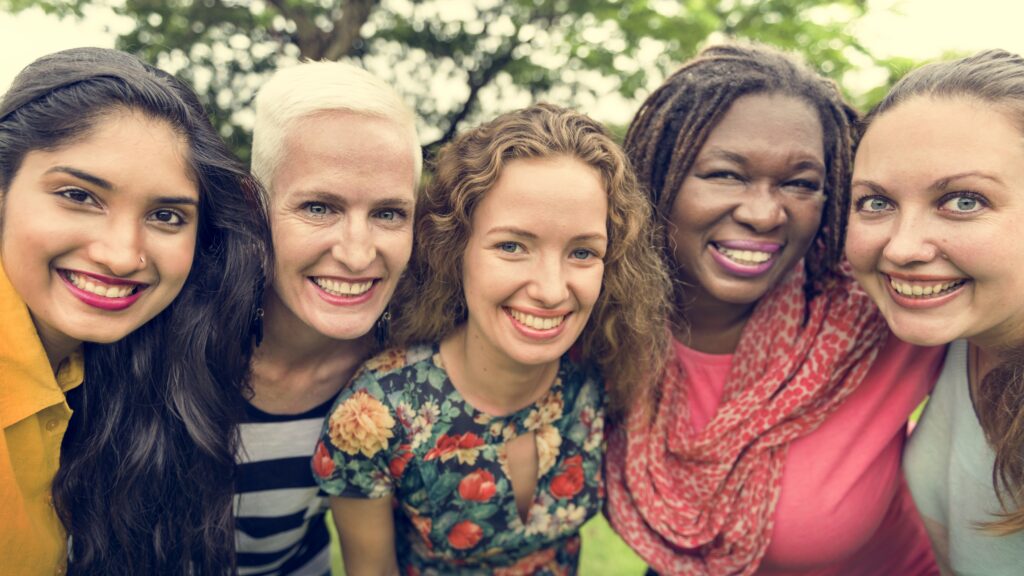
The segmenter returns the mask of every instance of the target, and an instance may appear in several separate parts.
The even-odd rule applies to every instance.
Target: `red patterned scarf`
[[[788,443],[811,432],[856,389],[868,371],[886,334],[885,323],[872,303],[847,275],[833,282],[809,303],[807,324],[801,324],[805,308],[803,265],[799,265],[758,303],[741,336],[718,410],[704,429],[696,434],[690,424],[686,379],[678,358],[670,362],[656,407],[651,397],[639,399],[637,406],[652,408],[634,410],[624,425],[610,433],[606,463],[608,497],[607,513],[612,526],[651,567],[663,574],[700,575],[753,574],[759,566],[772,535],[774,510],[778,500]]]

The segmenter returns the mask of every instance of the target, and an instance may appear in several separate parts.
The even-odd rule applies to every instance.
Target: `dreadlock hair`
[[[835,83],[821,76],[782,52],[764,45],[732,43],[708,47],[681,67],[647,98],[631,122],[623,144],[640,181],[647,191],[661,225],[659,242],[665,263],[670,270],[678,270],[666,233],[676,196],[708,137],[733,104],[744,95],[776,94],[800,98],[817,111],[823,128],[826,176],[824,186],[826,198],[821,225],[805,259],[806,275],[805,293],[810,301],[828,276],[836,272],[842,256],[849,201],[848,189],[852,166],[853,122],[858,114],[843,99]],[[676,302],[682,302],[682,283],[675,280]]]
[[[27,154],[36,150],[53,150],[87,139],[110,115],[127,110],[171,127],[187,146],[186,163],[199,191],[197,235],[191,270],[179,294],[161,313],[114,343],[84,342],[85,382],[67,396],[75,411],[62,442],[60,467],[52,486],[54,505],[71,538],[70,574],[225,574],[234,573],[233,472],[238,436],[237,421],[252,345],[250,337],[269,254],[269,234],[258,183],[221,140],[190,86],[129,54],[110,49],[78,48],[43,56],[20,72],[0,103],[0,192],[5,195]]]
[[[1002,361],[979,382],[972,383],[974,407],[981,427],[995,454],[992,481],[997,496],[1004,511],[995,515],[997,519],[982,525],[985,530],[998,535],[1007,535],[1024,530],[1024,347],[1018,343],[997,351]],[[1024,135],[1024,57],[1001,50],[987,50],[966,58],[951,61],[931,63],[914,70],[897,82],[887,95],[865,118],[860,127],[861,134],[866,133],[874,120],[908,101],[922,97],[946,100],[967,99],[981,102],[1000,112]]]
[[[665,326],[668,309],[669,279],[655,248],[652,213],[621,149],[599,123],[580,113],[548,104],[538,104],[502,115],[491,121],[461,134],[439,151],[433,179],[416,207],[415,245],[410,267],[393,301],[401,304],[396,327],[398,342],[439,341],[468,319],[462,271],[463,254],[472,232],[472,218],[476,207],[497,182],[505,166],[518,159],[573,158],[599,171],[608,196],[608,243],[601,292],[578,342],[583,361],[600,366],[609,391],[609,415],[621,414],[640,390],[659,377],[669,342]]]

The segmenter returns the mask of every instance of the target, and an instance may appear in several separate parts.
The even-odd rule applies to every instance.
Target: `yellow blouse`
[[[63,363],[55,376],[27,308],[10,283],[0,261],[0,423],[4,427],[0,439],[0,573],[11,575],[63,574],[66,568],[66,535],[53,507],[50,492],[52,480],[59,466],[60,446],[72,412],[65,400],[65,392],[81,384],[85,372],[80,350]]]

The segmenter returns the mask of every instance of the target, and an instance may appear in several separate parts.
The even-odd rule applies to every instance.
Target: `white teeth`
[[[78,288],[84,291],[107,298],[124,298],[134,293],[136,286],[132,285],[104,285],[98,284],[92,280],[69,271],[65,275],[71,283]]]
[[[944,282],[925,285],[919,284],[912,284],[890,277],[889,280],[894,291],[903,296],[916,297],[926,297],[937,296],[957,288],[964,283],[963,279],[949,282]]]
[[[728,257],[729,259],[741,264],[751,265],[763,263],[771,259],[774,253],[752,250],[736,250],[724,247],[716,244],[715,246],[718,252]]]
[[[509,309],[511,316],[520,323],[528,327],[539,330],[550,330],[559,326],[564,320],[566,316],[550,317],[538,317],[518,311],[513,309]]]
[[[356,283],[340,281],[328,278],[321,278],[317,277],[312,279],[322,289],[330,294],[338,296],[357,296],[365,293],[373,286],[373,281],[360,282]]]

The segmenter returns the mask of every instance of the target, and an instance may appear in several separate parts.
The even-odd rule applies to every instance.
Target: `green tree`
[[[0,0],[0,7],[16,11],[34,6],[59,15],[80,18],[88,5],[106,5],[135,23],[132,30],[118,38],[118,46],[179,75],[196,86],[222,133],[247,157],[254,94],[269,70],[301,59],[353,59],[390,82],[415,106],[422,119],[421,129],[428,151],[451,138],[464,124],[541,98],[590,111],[611,101],[634,110],[638,99],[710,39],[737,37],[754,39],[803,53],[810,64],[837,80],[852,67],[875,61],[849,33],[849,25],[865,13],[867,0],[335,0]]]

